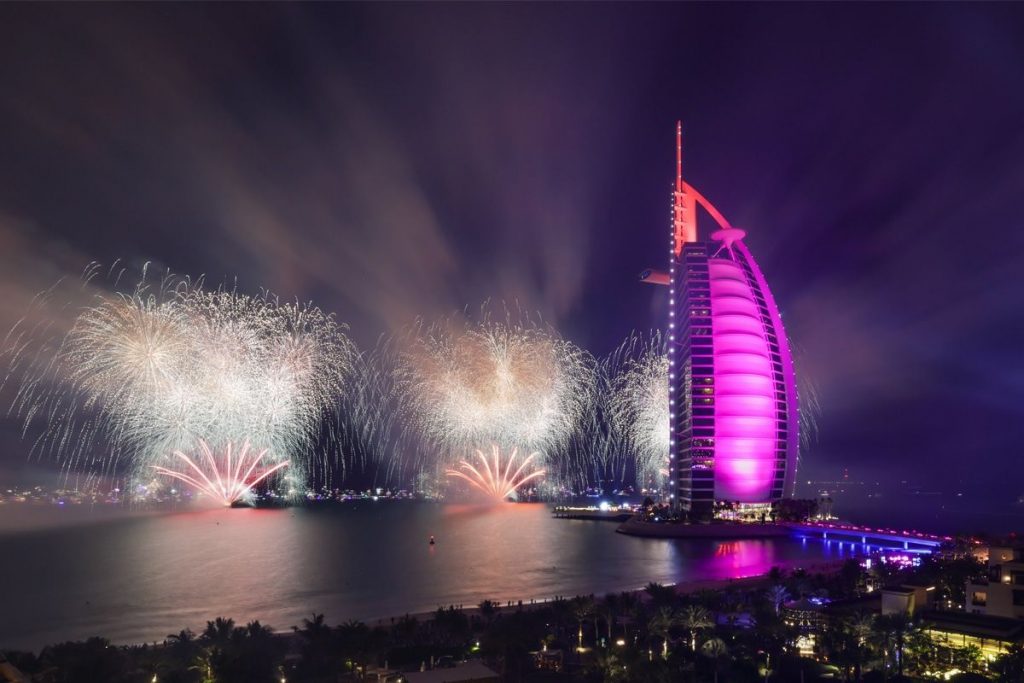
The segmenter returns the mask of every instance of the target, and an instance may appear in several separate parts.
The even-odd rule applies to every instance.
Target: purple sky
[[[630,332],[659,325],[665,292],[635,282],[640,268],[662,265],[667,246],[674,121],[684,120],[685,175],[740,228],[770,281],[796,348],[798,367],[818,388],[823,411],[819,439],[802,469],[808,476],[830,475],[846,465],[854,476],[878,477],[886,469],[931,486],[1011,499],[1024,492],[1017,470],[1024,429],[1024,7],[1012,5],[868,4],[583,5],[0,5],[0,330],[22,315],[31,296],[66,273],[76,278],[87,261],[151,261],[184,273],[314,301],[348,323],[362,345],[420,315],[432,317],[491,299],[519,300],[597,356],[608,352]],[[10,421],[0,429],[0,463],[19,468],[26,451]]]

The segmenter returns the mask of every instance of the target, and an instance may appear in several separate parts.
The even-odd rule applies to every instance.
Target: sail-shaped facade
[[[794,492],[799,436],[798,396],[792,358],[778,308],[761,271],[744,242],[745,232],[731,226],[703,196],[682,180],[681,129],[677,127],[677,170],[668,277],[650,274],[646,280],[668,284],[670,291],[669,327],[668,331],[670,424],[669,470],[674,502],[697,517],[710,516],[716,502],[766,505]],[[702,238],[697,229],[697,206],[703,207],[717,223],[716,229]]]

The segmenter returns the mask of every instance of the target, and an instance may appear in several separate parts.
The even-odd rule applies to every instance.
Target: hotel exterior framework
[[[670,287],[668,335],[670,424],[669,469],[673,503],[697,517],[711,516],[715,503],[767,504],[793,494],[799,442],[799,413],[796,380],[791,354],[779,311],[762,272],[743,241],[746,233],[730,225],[718,210],[682,178],[682,125],[676,124],[677,161],[668,272],[644,271],[641,280]],[[701,240],[697,228],[698,204],[714,219],[718,228]]]

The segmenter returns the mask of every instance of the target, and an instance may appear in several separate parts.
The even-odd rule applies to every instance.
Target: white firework
[[[42,351],[29,361],[24,354],[8,354],[23,378],[14,406],[27,423],[42,415],[49,421],[48,443],[59,456],[71,460],[88,456],[90,450],[109,449],[111,460],[127,461],[140,471],[153,466],[171,468],[177,458],[173,452],[194,453],[203,443],[216,452],[245,442],[271,467],[284,461],[306,462],[312,440],[319,434],[321,418],[343,391],[356,351],[336,321],[312,305],[283,304],[271,296],[252,297],[228,290],[203,291],[202,284],[168,278],[153,292],[144,281],[129,294],[103,293],[81,311],[51,357]]]
[[[589,354],[545,328],[528,323],[494,322],[487,319],[480,323],[446,321],[414,334],[409,349],[399,360],[399,385],[404,409],[416,429],[442,464],[456,461],[492,444],[505,452],[515,449],[538,452],[537,463],[547,462],[572,439],[582,420],[592,411],[596,379],[594,361]]]
[[[668,362],[660,335],[655,334],[649,341],[637,336],[630,337],[612,357],[615,361],[607,366],[609,393],[606,399],[610,427],[617,435],[622,448],[632,457],[637,485],[642,488],[658,489],[663,486],[668,473],[670,429],[668,371]]]

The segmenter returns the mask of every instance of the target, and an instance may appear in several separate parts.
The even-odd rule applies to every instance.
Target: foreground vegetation
[[[673,588],[651,583],[643,592],[559,599],[542,605],[502,606],[487,600],[471,611],[443,607],[425,619],[406,616],[377,627],[354,621],[330,627],[322,614],[315,614],[287,632],[275,633],[257,621],[242,626],[224,618],[213,619],[199,635],[187,630],[168,636],[162,645],[118,647],[100,638],[49,646],[38,654],[6,653],[11,663],[37,683],[149,683],[153,681],[191,683],[329,682],[366,679],[398,681],[407,672],[479,657],[506,681],[746,681],[895,680],[936,678],[954,668],[960,680],[1024,681],[1024,650],[1016,647],[995,662],[985,663],[976,648],[947,648],[934,645],[909,616],[855,612],[834,621],[817,637],[813,652],[800,656],[801,632],[785,620],[785,602],[800,597],[854,598],[864,592],[866,580],[885,581],[910,578],[934,580],[944,601],[955,601],[966,577],[980,568],[969,559],[930,560],[913,570],[880,569],[885,576],[867,577],[854,560],[828,575],[773,571],[762,585],[682,595]]]

